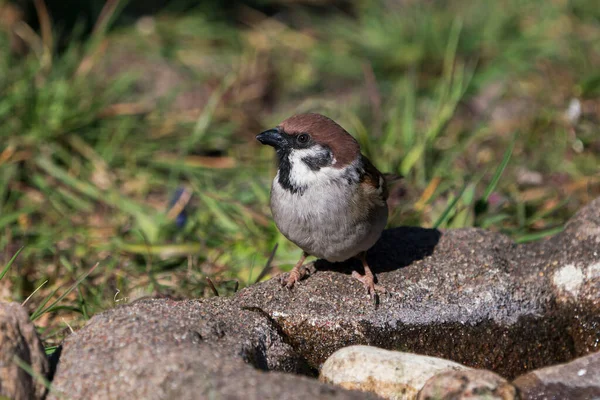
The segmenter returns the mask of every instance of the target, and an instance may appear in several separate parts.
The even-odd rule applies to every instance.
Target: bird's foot
[[[376,284],[374,280],[374,277],[372,273],[366,273],[362,275],[356,271],[352,271],[352,277],[356,279],[362,283],[366,290],[369,295],[370,295],[374,302],[378,302],[378,292],[386,295],[387,291],[384,286]]]
[[[282,274],[280,280],[282,285],[289,289],[293,288],[294,285],[301,280],[306,276],[310,274],[307,266],[299,265],[301,266],[296,266],[287,274]]]
[[[303,266],[304,260],[310,255],[304,251],[299,260],[287,276],[287,280],[285,274],[280,277],[280,282],[289,289],[293,287],[295,283],[301,280],[307,273],[307,268]]]

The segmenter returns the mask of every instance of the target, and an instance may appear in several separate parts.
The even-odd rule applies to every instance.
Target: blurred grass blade
[[[30,364],[25,361],[19,357],[15,355],[13,359],[14,363],[26,372],[36,381],[40,382],[48,391],[55,395],[59,398],[65,398],[58,393],[52,391],[51,382],[48,380],[41,374],[35,371]],[[0,399],[3,399],[5,397],[0,396]]]
[[[218,106],[221,102],[223,96],[231,86],[235,83],[236,77],[234,74],[230,74],[224,78],[221,85],[211,94],[202,112],[197,120],[194,128],[187,142],[187,148],[189,149],[195,146],[204,136],[207,132]]]
[[[85,297],[84,297],[80,287],[78,287],[77,290],[78,298],[79,296],[80,312],[82,313],[83,317],[86,321],[90,319],[90,314],[89,316],[87,304]]]
[[[475,195],[476,184],[471,182],[467,187],[462,196],[462,201],[463,207],[456,214],[452,219],[451,228],[459,228],[468,227],[473,225],[473,214],[474,216],[473,207]]]
[[[92,268],[85,273],[66,291],[47,307],[44,308],[45,304],[50,300],[48,296],[43,303],[37,308],[31,316],[29,320],[34,321],[42,315],[50,310],[64,298],[76,288],[78,287],[80,283],[84,281],[98,266],[100,262],[97,262]],[[50,295],[52,296],[58,289],[58,288]]]
[[[489,197],[495,189],[503,173],[511,158],[515,143],[516,135],[515,135],[509,144],[509,146],[505,152],[502,160],[500,164],[496,170],[492,179],[486,189],[482,198],[484,202],[488,201]]]
[[[276,243],[269,257],[265,266],[256,279],[255,282],[256,283],[260,282],[271,270],[271,264],[272,262],[278,247],[278,243]]]
[[[537,240],[560,233],[564,230],[564,226],[560,226],[558,227],[552,228],[539,232],[530,233],[518,236],[514,239],[516,243],[523,243]]]
[[[446,49],[443,62],[444,66],[443,72],[445,81],[449,82],[453,79],[452,74],[455,67],[455,63],[457,54],[458,46],[463,24],[461,18],[455,18],[452,24]]]
[[[531,225],[538,221],[542,220],[554,213],[555,213],[567,206],[571,198],[566,198],[561,201],[557,203],[554,207],[545,210],[543,209],[537,212],[526,220],[526,225]]]
[[[406,177],[414,169],[416,173],[416,181],[423,185],[427,178],[426,161],[431,150],[432,145],[452,118],[472,79],[474,72],[474,68],[469,68],[456,59],[458,44],[462,28],[462,23],[460,19],[455,19],[449,37],[446,48],[442,81],[436,92],[436,107],[428,126],[424,133],[418,136],[419,141],[409,151],[401,163],[400,173]]]
[[[422,156],[424,152],[426,147],[424,142],[419,144],[411,148],[411,149],[402,161],[401,166],[401,174],[405,176],[409,174],[413,167]]]
[[[468,186],[468,184],[465,184],[462,188],[458,195],[450,202],[444,211],[433,225],[433,228],[436,229],[443,223],[461,198]]]
[[[26,207],[28,208],[21,209],[17,211],[9,213],[6,213],[0,216],[0,229],[4,228],[5,226],[9,225],[18,220],[21,216],[30,214],[36,210],[32,207]]]
[[[48,62],[47,66],[51,66],[51,59],[53,51],[54,42],[52,28],[52,21],[44,0],[34,0],[34,4],[36,11],[41,32],[42,41],[45,47],[45,53],[47,53],[46,57],[48,57]]]
[[[51,176],[61,181],[67,185],[93,199],[98,200],[102,199],[102,193],[96,186],[78,179],[72,176],[65,170],[54,163],[48,157],[41,157],[35,161],[39,167]]]
[[[24,248],[24,246],[23,246],[16,252],[7,264],[0,273],[0,280],[3,278],[10,268],[13,263]]]
[[[404,107],[402,111],[402,136],[403,146],[406,148],[410,148],[414,145],[416,135],[415,128],[416,94],[416,74],[414,68],[409,75],[409,78],[404,86]]]
[[[97,19],[92,31],[92,36],[95,41],[103,37],[110,26],[110,25],[116,18],[121,10],[127,5],[128,1],[126,0],[106,0],[98,18]]]
[[[28,302],[31,297],[35,295],[48,281],[49,280],[46,280],[34,290],[21,304],[21,306],[23,306]]]
[[[225,229],[232,232],[239,231],[239,227],[237,223],[232,220],[226,211],[222,207],[223,203],[217,201],[201,192],[199,196],[207,207],[210,212],[215,216],[216,222],[220,225]]]
[[[504,213],[502,214],[497,214],[486,218],[481,222],[480,227],[484,229],[488,229],[491,226],[496,225],[508,219],[510,219],[510,215]]]
[[[219,293],[216,287],[211,279],[207,276],[205,278],[207,282],[215,297],[219,297]]]
[[[158,232],[161,218],[160,215],[150,216],[143,206],[132,201],[115,191],[102,191],[92,184],[76,178],[72,176],[64,169],[55,164],[48,157],[41,157],[35,161],[39,167],[55,178],[61,181],[65,184],[94,200],[107,204],[133,216],[150,242],[154,242],[158,236]]]
[[[41,312],[38,316],[38,314],[45,306],[50,300],[57,292],[60,288],[61,287],[58,287],[53,290],[50,294],[45,297],[30,317],[30,320],[34,320],[38,318],[38,317],[42,315]]]
[[[414,209],[418,211],[422,211],[433,196],[441,181],[441,178],[438,176],[434,176],[431,180],[427,186],[423,191],[419,199],[414,204]]]
[[[120,249],[129,253],[144,255],[155,255],[164,258],[179,257],[186,256],[190,254],[198,254],[202,249],[201,243],[181,243],[161,245],[139,244],[116,241],[118,246]]]

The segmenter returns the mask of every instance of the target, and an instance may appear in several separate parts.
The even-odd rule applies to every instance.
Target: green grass
[[[49,346],[63,337],[67,324],[75,329],[94,313],[145,295],[200,297],[213,295],[207,276],[222,296],[264,277],[263,270],[286,270],[297,261],[299,250],[280,235],[272,222],[268,206],[270,180],[276,171],[272,151],[255,143],[254,135],[296,112],[315,111],[330,115],[357,137],[366,155],[383,171],[404,174],[407,196],[399,199],[394,190],[390,226],[409,225],[446,228],[477,226],[505,233],[520,243],[555,234],[576,210],[600,194],[598,115],[600,87],[600,13],[594,0],[556,2],[507,0],[491,2],[388,2],[388,8],[357,0],[352,16],[330,9],[325,14],[295,6],[280,18],[269,18],[246,7],[239,10],[237,22],[217,20],[197,11],[181,15],[158,14],[146,29],[133,25],[109,28],[122,3],[113,1],[116,10],[103,18],[90,38],[74,35],[67,48],[57,52],[52,35],[26,35],[29,54],[0,53],[0,250],[1,283],[13,300],[22,302],[36,290],[26,304]],[[571,122],[563,117],[572,98],[583,103],[583,115]],[[178,227],[176,210],[187,209],[186,225]],[[185,193],[174,207],[169,204],[178,189]],[[1,34],[0,49],[9,48],[9,35]],[[528,174],[542,179],[542,184],[524,182]]]
[[[0,280],[5,276],[14,262],[17,258],[19,254],[23,249],[23,247],[16,252],[8,262],[2,269],[0,272]]]

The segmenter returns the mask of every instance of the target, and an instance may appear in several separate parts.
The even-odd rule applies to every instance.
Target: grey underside
[[[359,183],[348,185],[343,182],[330,182],[326,184],[312,185],[307,188],[302,195],[292,193],[281,187],[276,178],[273,183],[271,195],[271,207],[276,224],[280,231],[289,239],[310,255],[333,262],[346,260],[372,247],[378,239],[387,221],[388,210],[384,202],[369,211],[357,207],[357,198],[360,194]]]

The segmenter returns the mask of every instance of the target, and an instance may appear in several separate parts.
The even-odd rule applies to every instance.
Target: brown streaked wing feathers
[[[362,178],[362,182],[365,182],[369,184],[381,193],[381,198],[385,201],[388,197],[388,190],[385,178],[381,173],[372,163],[368,158],[363,155],[362,158],[364,170],[365,172]]]

